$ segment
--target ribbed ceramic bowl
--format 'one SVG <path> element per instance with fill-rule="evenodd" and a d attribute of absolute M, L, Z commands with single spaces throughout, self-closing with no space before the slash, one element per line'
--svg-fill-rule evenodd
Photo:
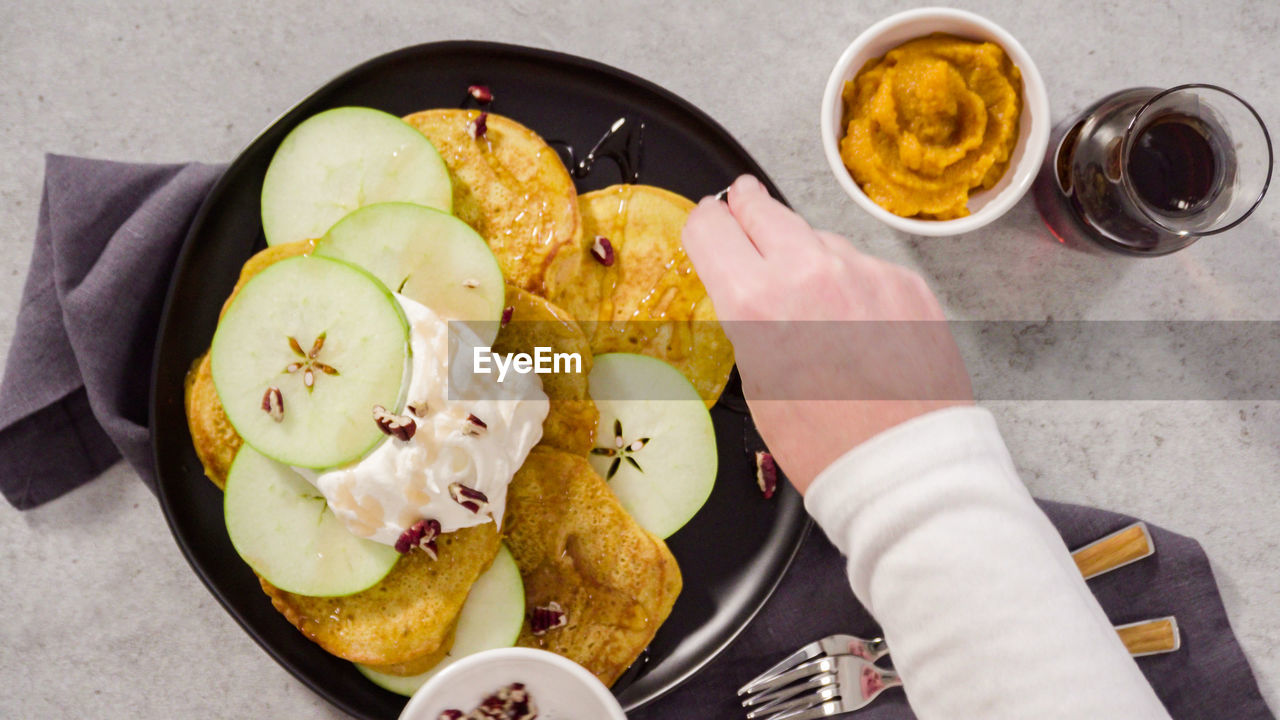
<path fill-rule="evenodd" d="M 1031 186 L 1043 160 L 1049 139 L 1051 124 L 1049 105 L 1042 78 L 1032 59 L 1019 42 L 998 25 L 974 13 L 948 8 L 921 8 L 895 14 L 872 25 L 850 44 L 837 62 L 828 79 L 821 107 L 821 135 L 825 155 L 838 183 L 855 202 L 874 217 L 892 228 L 916 235 L 945 236 L 973 231 L 997 219 L 1017 203 Z M 968 204 L 970 215 L 952 220 L 926 220 L 900 217 L 879 206 L 865 194 L 851 176 L 840 156 L 839 143 L 845 132 L 842 122 L 844 85 L 870 60 L 880 57 L 899 45 L 934 33 L 945 33 L 968 39 L 993 42 L 1001 46 L 1020 70 L 1023 78 L 1023 106 L 1020 119 L 1018 141 L 1005 174 L 994 187 L 971 195 Z"/>

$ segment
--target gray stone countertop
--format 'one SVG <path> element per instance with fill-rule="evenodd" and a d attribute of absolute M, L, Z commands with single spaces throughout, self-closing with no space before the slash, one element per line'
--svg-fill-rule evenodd
<path fill-rule="evenodd" d="M 386 3 L 102 0 L 96 2 L 0 3 L 0 330 L 0 356 L 11 342 L 37 216 L 44 152 L 144 161 L 228 161 L 277 115 L 331 77 L 382 52 L 427 41 L 467 38 L 526 44 L 590 57 L 653 80 L 706 110 L 740 140 L 812 224 L 845 234 L 863 250 L 917 269 L 929 280 L 951 318 L 974 320 L 1280 320 L 1280 192 L 1273 192 L 1250 220 L 1233 231 L 1160 260 L 1071 251 L 1050 241 L 1029 199 L 983 231 L 961 238 L 927 239 L 894 234 L 855 206 L 836 185 L 821 154 L 816 117 L 826 74 L 844 47 L 871 22 L 912 5 L 904 2 L 580 2 Z M 7 607 L 0 625 L 0 717 L 36 718 L 88 712 L 96 717 L 341 717 L 279 667 L 222 610 L 182 559 L 151 493 L 120 464 L 94 483 L 26 514 L 0 504 L 0 569 Z M 1039 496 L 1127 512 L 1201 540 L 1212 561 L 1232 623 L 1273 708 L 1280 700 L 1280 402 L 1009 401 L 991 403 L 1026 484 Z M 1042 71 L 1056 120 L 1108 91 L 1129 86 L 1217 82 L 1247 97 L 1274 129 L 1279 129 L 1280 4 L 1270 1 L 1125 3 L 975 0 L 964 6 L 1001 23 L 1026 46 Z"/>

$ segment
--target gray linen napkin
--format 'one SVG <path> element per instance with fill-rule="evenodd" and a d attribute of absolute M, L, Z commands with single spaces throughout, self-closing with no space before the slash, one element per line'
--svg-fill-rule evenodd
<path fill-rule="evenodd" d="M 128 164 L 49 155 L 34 249 L 0 392 L 0 490 L 11 504 L 23 510 L 53 499 L 93 478 L 123 457 L 154 490 L 154 475 L 148 427 L 148 400 L 152 357 L 163 301 L 176 257 L 192 217 L 223 167 L 198 164 L 172 165 Z"/>
<path fill-rule="evenodd" d="M 32 261 L 0 392 L 0 490 L 16 508 L 34 507 L 85 483 L 122 457 L 154 488 L 147 422 L 147 402 L 152 356 L 162 301 L 178 251 L 195 211 L 222 170 L 221 166 L 124 164 L 50 155 L 47 159 L 45 187 Z M 1091 588 L 1115 624 L 1176 614 L 1184 643 L 1178 652 L 1137 661 L 1175 719 L 1252 720 L 1272 718 L 1228 622 L 1208 561 L 1197 541 L 1152 526 L 1157 555 L 1090 581 Z M 737 720 L 744 715 L 735 702 L 735 689 L 802 643 L 836 632 L 875 636 L 875 622 L 851 595 L 840 556 L 820 532 L 810 532 L 788 574 L 759 616 L 722 655 L 691 681 L 631 716 L 632 720 Z M 1133 518 L 1090 508 L 1046 502 L 1040 504 L 1071 547 L 1080 546 L 1132 522 Z M 891 690 L 856 716 L 870 720 L 900 720 L 913 717 L 901 690 Z"/>

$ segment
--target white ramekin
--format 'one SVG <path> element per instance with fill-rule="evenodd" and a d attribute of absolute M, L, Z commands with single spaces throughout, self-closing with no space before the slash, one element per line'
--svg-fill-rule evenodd
<path fill-rule="evenodd" d="M 580 718 L 594 720 L 627 720 L 619 704 L 609 690 L 590 672 L 564 657 L 542 650 L 514 647 L 486 651 L 465 657 L 449 665 L 433 676 L 414 694 L 403 710 L 399 720 L 436 720 L 445 709 L 457 709 L 467 713 L 489 694 L 513 682 L 523 683 L 540 710 L 539 717 L 556 718 Z"/>
<path fill-rule="evenodd" d="M 947 236 L 973 231 L 995 220 L 1017 203 L 1031 186 L 1045 155 L 1051 128 L 1049 104 L 1042 77 L 1028 53 L 1014 37 L 990 20 L 966 11 L 947 8 L 919 8 L 895 14 L 875 23 L 856 38 L 841 55 L 829 76 L 822 102 L 820 124 L 823 147 L 829 166 L 841 187 L 862 208 L 888 226 L 907 233 L 929 236 Z M 851 176 L 840 157 L 839 142 L 843 135 L 843 88 L 869 60 L 880 57 L 902 43 L 934 33 L 945 33 L 968 39 L 990 41 L 1001 46 L 1020 70 L 1023 78 L 1023 102 L 1017 144 L 1005 174 L 993 188 L 972 194 L 968 204 L 970 216 L 950 220 L 925 220 L 900 217 L 882 208 L 866 196 Z"/>

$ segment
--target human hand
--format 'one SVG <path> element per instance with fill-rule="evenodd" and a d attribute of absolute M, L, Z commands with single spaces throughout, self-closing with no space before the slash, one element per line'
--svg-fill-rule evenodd
<path fill-rule="evenodd" d="M 909 270 L 858 252 L 844 237 L 812 229 L 805 220 L 772 198 L 756 178 L 742 175 L 730 189 L 727 203 L 705 197 L 690 215 L 683 232 L 683 244 L 711 298 L 718 317 L 734 346 L 743 390 L 760 433 L 784 472 L 803 495 L 816 475 L 845 452 L 882 431 L 935 409 L 973 403 L 970 379 L 936 298 L 921 277 Z"/>

